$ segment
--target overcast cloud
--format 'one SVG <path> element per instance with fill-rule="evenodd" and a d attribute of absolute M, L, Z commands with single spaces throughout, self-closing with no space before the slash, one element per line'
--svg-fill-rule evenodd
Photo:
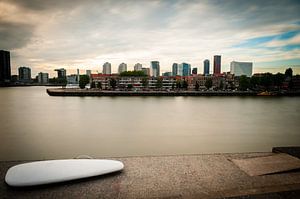
<path fill-rule="evenodd" d="M 133 69 L 133 65 L 138 62 L 142 63 L 144 67 L 149 67 L 151 60 L 158 60 L 161 64 L 162 71 L 169 71 L 173 62 L 187 62 L 198 68 L 202 73 L 203 65 L 203 60 L 207 58 L 211 60 L 214 54 L 222 54 L 222 71 L 229 71 L 229 62 L 233 60 L 254 62 L 255 72 L 261 72 L 268 71 L 272 72 L 281 71 L 288 66 L 293 66 L 294 70 L 300 73 L 300 2 L 289 0 L 271 0 L 267 1 L 255 0 L 228 0 L 188 1 L 164 0 L 124 1 L 72 0 L 68 1 L 54 0 L 49 1 L 39 0 L 0 0 L 0 49 L 11 50 L 13 73 L 16 73 L 17 68 L 24 65 L 32 68 L 33 74 L 43 71 L 53 74 L 55 68 L 64 67 L 71 73 L 77 68 L 84 70 L 89 69 L 101 71 L 103 63 L 107 61 L 112 63 L 114 72 L 118 71 L 117 66 L 122 62 L 129 64 L 129 69 Z"/>

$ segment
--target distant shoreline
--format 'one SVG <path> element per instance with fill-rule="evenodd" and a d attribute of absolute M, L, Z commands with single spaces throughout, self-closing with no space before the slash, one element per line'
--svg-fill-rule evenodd
<path fill-rule="evenodd" d="M 47 89 L 47 91 L 48 95 L 53 96 L 276 96 L 300 96 L 300 92 L 295 92 L 275 93 L 268 93 L 262 94 L 261 92 L 249 91 L 114 91 L 108 90 L 86 89 L 75 89 L 61 88 L 57 88 L 55 89 Z"/>

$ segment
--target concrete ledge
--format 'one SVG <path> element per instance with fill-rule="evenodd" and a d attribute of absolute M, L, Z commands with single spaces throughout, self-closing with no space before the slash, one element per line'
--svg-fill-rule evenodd
<path fill-rule="evenodd" d="M 125 168 L 123 172 L 71 182 L 38 187 L 18 189 L 7 186 L 4 181 L 5 174 L 8 168 L 23 162 L 17 161 L 0 162 L 1 184 L 0 195 L 5 198 L 108 198 L 212 198 L 235 197 L 243 195 L 261 194 L 296 190 L 300 190 L 300 172 L 293 172 L 251 177 L 241 170 L 232 162 L 228 159 L 237 158 L 244 158 L 268 156 L 273 153 L 243 153 L 241 154 L 221 154 L 165 156 L 136 157 L 118 158 L 111 158 L 123 161 Z"/>

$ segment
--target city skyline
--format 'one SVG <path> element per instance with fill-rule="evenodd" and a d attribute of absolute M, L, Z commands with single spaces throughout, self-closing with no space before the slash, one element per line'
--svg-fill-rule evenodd
<path fill-rule="evenodd" d="M 117 72 L 119 64 L 126 63 L 129 70 L 133 70 L 134 64 L 139 63 L 148 68 L 153 60 L 159 61 L 161 73 L 171 71 L 173 63 L 190 63 L 192 68 L 197 67 L 199 71 L 203 71 L 203 61 L 209 58 L 211 65 L 210 70 L 212 74 L 213 55 L 222 55 L 221 72 L 230 71 L 230 61 L 253 62 L 254 68 L 253 73 L 264 72 L 284 72 L 285 68 L 292 67 L 295 74 L 300 74 L 300 15 L 298 11 L 300 7 L 299 1 L 242 1 L 204 1 L 103 1 L 99 2 L 91 0 L 83 3 L 81 1 L 47 2 L 38 3 L 32 0 L 15 1 L 1 0 L 0 5 L 1 9 L 0 18 L 0 34 L 3 39 L 1 43 L 1 49 L 10 50 L 12 74 L 16 74 L 19 66 L 28 66 L 32 68 L 32 74 L 36 74 L 42 71 L 48 72 L 52 77 L 56 68 L 65 68 L 75 74 L 77 68 L 83 71 L 88 69 L 101 72 L 104 62 L 111 62 L 113 74 Z"/>

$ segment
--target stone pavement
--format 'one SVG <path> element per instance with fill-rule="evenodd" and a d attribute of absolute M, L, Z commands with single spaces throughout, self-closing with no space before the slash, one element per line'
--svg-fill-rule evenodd
<path fill-rule="evenodd" d="M 13 188 L 6 185 L 4 181 L 5 174 L 8 168 L 12 166 L 27 161 L 16 161 L 0 162 L 0 196 L 4 198 L 222 198 L 227 197 L 240 198 L 240 196 L 254 195 L 265 194 L 265 197 L 258 198 L 267 198 L 268 194 L 274 194 L 281 192 L 295 195 L 300 191 L 300 172 L 298 171 L 259 176 L 250 176 L 238 168 L 230 159 L 234 159 L 267 156 L 273 153 L 239 153 L 235 154 L 215 154 L 193 155 L 161 156 L 128 157 L 124 158 L 112 158 L 123 162 L 125 166 L 124 170 L 118 173 L 112 174 L 64 183 L 37 187 L 25 188 Z"/>

